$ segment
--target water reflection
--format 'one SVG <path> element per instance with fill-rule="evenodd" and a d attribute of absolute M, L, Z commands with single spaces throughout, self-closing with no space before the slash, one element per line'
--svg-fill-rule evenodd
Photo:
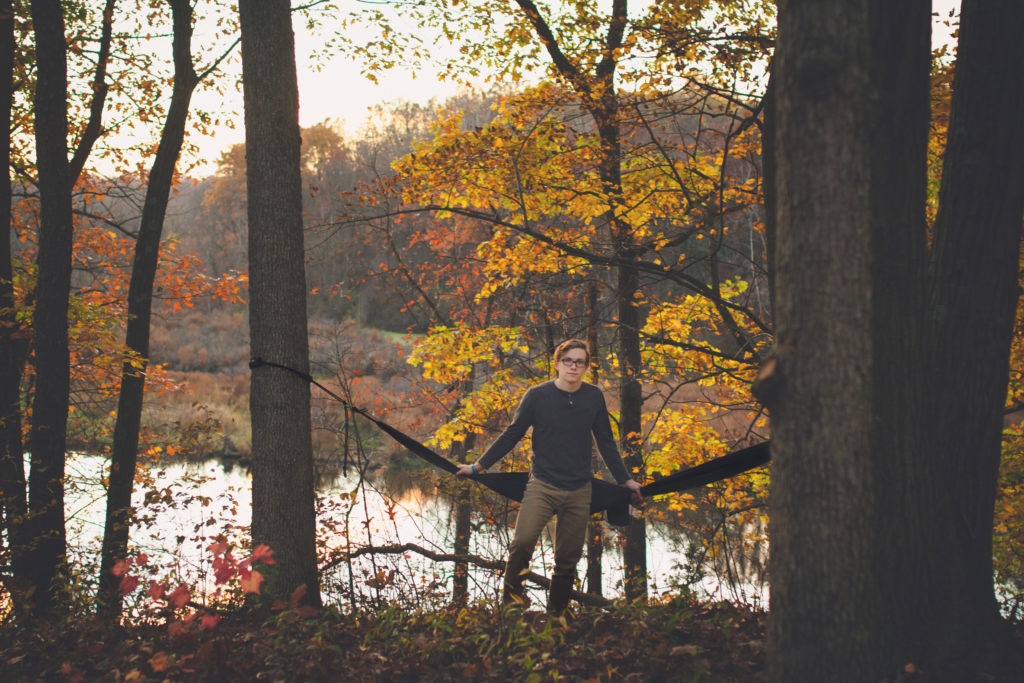
<path fill-rule="evenodd" d="M 474 485 L 402 468 L 390 468 L 362 479 L 354 467 L 322 477 L 318 500 L 318 530 L 322 565 L 328 568 L 321 579 L 325 602 L 342 604 L 393 601 L 443 604 L 451 599 L 453 562 L 435 562 L 402 545 L 411 544 L 439 554 L 453 553 L 455 534 L 455 497 L 460 487 Z M 243 464 L 231 459 L 222 461 L 162 463 L 142 471 L 133 502 L 139 515 L 130 543 L 177 580 L 195 584 L 210 574 L 208 547 L 221 533 L 240 544 L 246 536 L 251 514 L 251 474 Z M 76 548 L 76 565 L 94 568 L 103 531 L 105 458 L 78 454 L 68 461 L 68 539 Z M 473 487 L 474 526 L 468 554 L 498 562 L 504 559 L 516 506 L 481 487 Z M 668 592 L 685 583 L 694 568 L 687 565 L 688 541 L 678 528 L 649 524 L 647 561 L 652 593 Z M 621 547 L 623 539 L 617 530 L 607 526 L 603 559 L 605 598 L 621 597 L 623 573 Z M 698 588 L 708 597 L 743 600 L 764 606 L 767 587 L 746 583 L 728 587 L 712 576 L 703 580 Z M 501 580 L 497 571 L 469 566 L 470 599 L 497 597 Z M 532 570 L 548 576 L 553 565 L 553 546 L 547 533 L 536 550 Z M 396 551 L 347 559 L 350 552 L 367 545 Z M 541 590 L 531 597 L 544 602 Z M 584 559 L 579 568 L 581 577 L 585 575 Z"/>

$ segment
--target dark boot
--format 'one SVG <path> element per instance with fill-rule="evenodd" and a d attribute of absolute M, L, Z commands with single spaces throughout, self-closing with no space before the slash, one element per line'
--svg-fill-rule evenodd
<path fill-rule="evenodd" d="M 514 605 L 521 606 L 524 610 L 527 606 L 527 599 L 521 581 L 518 586 L 504 582 L 502 596 L 502 606 Z"/>
<path fill-rule="evenodd" d="M 567 576 L 553 575 L 551 581 L 549 592 L 547 608 L 547 613 L 556 616 L 562 616 L 568 606 L 574 581 L 574 576 Z"/>

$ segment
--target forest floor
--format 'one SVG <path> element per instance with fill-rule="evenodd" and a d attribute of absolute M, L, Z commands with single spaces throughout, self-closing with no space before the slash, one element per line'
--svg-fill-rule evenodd
<path fill-rule="evenodd" d="M 488 604 L 437 612 L 412 612 L 393 607 L 355 617 L 326 610 L 311 616 L 294 610 L 279 612 L 259 625 L 225 615 L 213 628 L 200 629 L 198 624 L 170 630 L 165 626 L 118 628 L 92 621 L 33 631 L 0 629 L 0 679 L 7 681 L 451 681 L 680 681 L 749 682 L 764 680 L 766 614 L 727 603 L 704 604 L 681 600 L 652 607 L 620 607 L 613 610 L 584 609 L 568 620 L 554 620 L 539 612 L 498 611 Z M 888 681 L 1019 681 L 1024 667 L 1024 627 L 1010 628 L 1001 642 L 974 653 L 972 661 L 945 672 L 930 675 L 909 666 Z"/>

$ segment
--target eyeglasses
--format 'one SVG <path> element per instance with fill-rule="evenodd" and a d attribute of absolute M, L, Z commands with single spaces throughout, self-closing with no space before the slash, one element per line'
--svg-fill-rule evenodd
<path fill-rule="evenodd" d="M 578 359 L 563 358 L 559 361 L 565 366 L 568 367 L 585 368 L 588 364 L 588 360 L 584 359 Z"/>

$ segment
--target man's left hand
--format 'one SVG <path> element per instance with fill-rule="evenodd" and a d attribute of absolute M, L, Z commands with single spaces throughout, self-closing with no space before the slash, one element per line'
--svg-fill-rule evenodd
<path fill-rule="evenodd" d="M 638 504 L 643 501 L 643 496 L 641 492 L 641 485 L 636 481 L 631 479 L 624 483 L 623 486 L 630 490 L 632 494 L 631 499 L 631 503 Z"/>

